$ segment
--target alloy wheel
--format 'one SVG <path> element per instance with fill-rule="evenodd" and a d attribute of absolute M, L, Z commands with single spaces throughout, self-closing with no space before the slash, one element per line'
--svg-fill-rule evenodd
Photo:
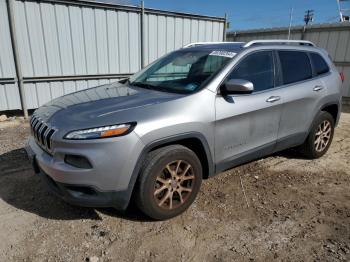
<path fill-rule="evenodd" d="M 156 178 L 153 193 L 155 199 L 158 206 L 162 208 L 170 210 L 178 208 L 186 202 L 191 194 L 193 189 L 195 178 L 194 172 L 192 166 L 187 162 L 183 160 L 177 160 L 167 164 Z"/>
<path fill-rule="evenodd" d="M 315 149 L 317 152 L 321 152 L 326 149 L 326 148 L 328 145 L 331 138 L 332 127 L 330 122 L 328 120 L 324 120 L 318 127 L 315 135 L 315 139 L 314 143 L 315 145 Z"/>

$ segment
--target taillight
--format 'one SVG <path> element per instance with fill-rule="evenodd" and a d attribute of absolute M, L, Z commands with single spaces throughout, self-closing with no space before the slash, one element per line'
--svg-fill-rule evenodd
<path fill-rule="evenodd" d="M 344 82 L 345 78 L 344 73 L 342 72 L 339 73 L 341 81 Z"/>

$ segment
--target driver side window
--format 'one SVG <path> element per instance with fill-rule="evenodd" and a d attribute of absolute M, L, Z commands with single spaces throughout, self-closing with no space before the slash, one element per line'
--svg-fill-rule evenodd
<path fill-rule="evenodd" d="M 273 88 L 274 86 L 274 68 L 273 55 L 272 51 L 258 51 L 260 52 L 253 53 L 242 59 L 229 75 L 226 81 L 233 79 L 241 79 L 249 81 L 253 83 L 254 87 L 254 92 L 257 92 Z"/>

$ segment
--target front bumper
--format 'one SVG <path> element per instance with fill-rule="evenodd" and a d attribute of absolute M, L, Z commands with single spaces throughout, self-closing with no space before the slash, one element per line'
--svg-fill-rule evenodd
<path fill-rule="evenodd" d="M 120 210 L 125 210 L 129 202 L 128 191 L 120 191 L 102 192 L 95 190 L 92 188 L 84 185 L 84 186 L 73 185 L 61 183 L 55 181 L 48 175 L 43 172 L 40 168 L 33 167 L 39 171 L 37 173 L 46 184 L 53 193 L 64 201 L 74 205 L 80 206 L 91 207 L 113 207 Z"/>
<path fill-rule="evenodd" d="M 46 183 L 53 192 L 65 201 L 79 206 L 102 207 L 114 207 L 118 209 L 125 209 L 128 205 L 133 187 L 133 181 L 132 176 L 140 154 L 144 146 L 135 133 L 130 133 L 127 136 L 101 140 L 79 141 L 63 141 L 54 143 L 52 156 L 40 148 L 32 137 L 29 140 L 26 149 L 29 157 L 32 161 L 34 170 Z M 66 163 L 64 159 L 66 155 L 77 155 L 82 156 L 89 160 L 93 168 L 79 168 Z"/>

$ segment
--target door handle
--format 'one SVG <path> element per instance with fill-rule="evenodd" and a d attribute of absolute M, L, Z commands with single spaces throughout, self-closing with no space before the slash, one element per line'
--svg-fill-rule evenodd
<path fill-rule="evenodd" d="M 321 86 L 316 86 L 313 88 L 314 89 L 312 90 L 317 92 L 323 89 L 325 87 Z"/>
<path fill-rule="evenodd" d="M 273 103 L 280 100 L 282 98 L 279 96 L 273 96 L 269 97 L 266 101 L 266 102 Z"/>

